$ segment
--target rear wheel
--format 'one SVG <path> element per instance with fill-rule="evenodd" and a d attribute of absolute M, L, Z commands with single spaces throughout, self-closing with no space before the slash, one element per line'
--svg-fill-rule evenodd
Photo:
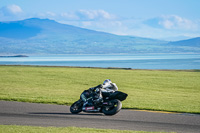
<path fill-rule="evenodd" d="M 71 105 L 70 110 L 70 111 L 72 114 L 76 114 L 82 111 L 82 108 L 83 104 L 80 100 L 78 101 L 77 101 Z"/>
<path fill-rule="evenodd" d="M 106 115 L 114 115 L 120 111 L 122 107 L 122 103 L 118 100 L 116 99 L 111 101 L 112 105 L 113 106 L 108 106 L 107 108 L 107 106 L 102 109 L 102 112 Z"/>

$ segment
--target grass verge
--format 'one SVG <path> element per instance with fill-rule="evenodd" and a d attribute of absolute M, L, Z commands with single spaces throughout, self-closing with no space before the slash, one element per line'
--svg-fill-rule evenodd
<path fill-rule="evenodd" d="M 164 111 L 179 112 L 196 113 L 200 113 L 200 73 L 193 71 L 173 71 L 139 70 L 106 69 L 84 68 L 55 67 L 45 67 L 23 66 L 0 66 L 0 100 L 46 103 L 64 104 L 69 105 L 78 100 L 82 91 L 89 88 L 97 85 L 101 83 L 106 79 L 110 79 L 118 85 L 120 91 L 128 93 L 128 97 L 123 103 L 123 108 L 151 110 Z"/>
<path fill-rule="evenodd" d="M 152 132 L 140 131 L 136 131 L 120 130 L 104 129 L 100 129 L 86 128 L 70 127 L 45 127 L 29 126 L 24 126 L 8 125 L 0 125 L 0 133 L 95 133 L 93 132 L 98 133 L 161 133 L 161 132 Z M 163 131 L 162 133 L 165 133 Z"/>

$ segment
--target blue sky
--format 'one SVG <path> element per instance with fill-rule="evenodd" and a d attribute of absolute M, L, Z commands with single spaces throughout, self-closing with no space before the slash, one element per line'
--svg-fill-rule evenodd
<path fill-rule="evenodd" d="M 176 40 L 189 38 L 196 37 L 200 37 L 200 0 L 0 0 L 0 21 L 12 21 L 35 17 L 40 18 L 48 18 L 54 20 L 61 23 L 68 24 L 84 28 L 101 31 L 107 32 L 120 35 L 126 35 L 144 37 L 160 39 L 171 40 Z"/>

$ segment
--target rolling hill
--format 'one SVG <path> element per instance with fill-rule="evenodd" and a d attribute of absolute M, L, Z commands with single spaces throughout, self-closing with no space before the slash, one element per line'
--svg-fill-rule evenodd
<path fill-rule="evenodd" d="M 87 29 L 77 27 L 70 25 L 65 24 L 61 24 L 53 20 L 45 19 L 32 18 L 24 20 L 18 21 L 4 22 L 0 22 L 0 55 L 19 54 L 117 54 L 121 53 L 125 54 L 148 53 L 200 53 L 200 38 L 196 38 L 192 39 L 175 42 L 169 42 L 158 40 L 146 38 L 137 37 L 129 36 L 121 36 L 103 32 L 95 31 Z"/>

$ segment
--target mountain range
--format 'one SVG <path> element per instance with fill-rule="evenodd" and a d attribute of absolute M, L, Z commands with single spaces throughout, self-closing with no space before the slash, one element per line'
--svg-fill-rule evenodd
<path fill-rule="evenodd" d="M 175 41 L 171 42 L 153 39 L 131 36 L 124 36 L 116 35 L 108 33 L 96 31 L 59 23 L 53 20 L 46 19 L 30 18 L 25 20 L 5 22 L 0 22 L 0 55 L 26 54 L 126 54 L 149 53 L 200 53 L 200 37 L 179 41 Z"/>

